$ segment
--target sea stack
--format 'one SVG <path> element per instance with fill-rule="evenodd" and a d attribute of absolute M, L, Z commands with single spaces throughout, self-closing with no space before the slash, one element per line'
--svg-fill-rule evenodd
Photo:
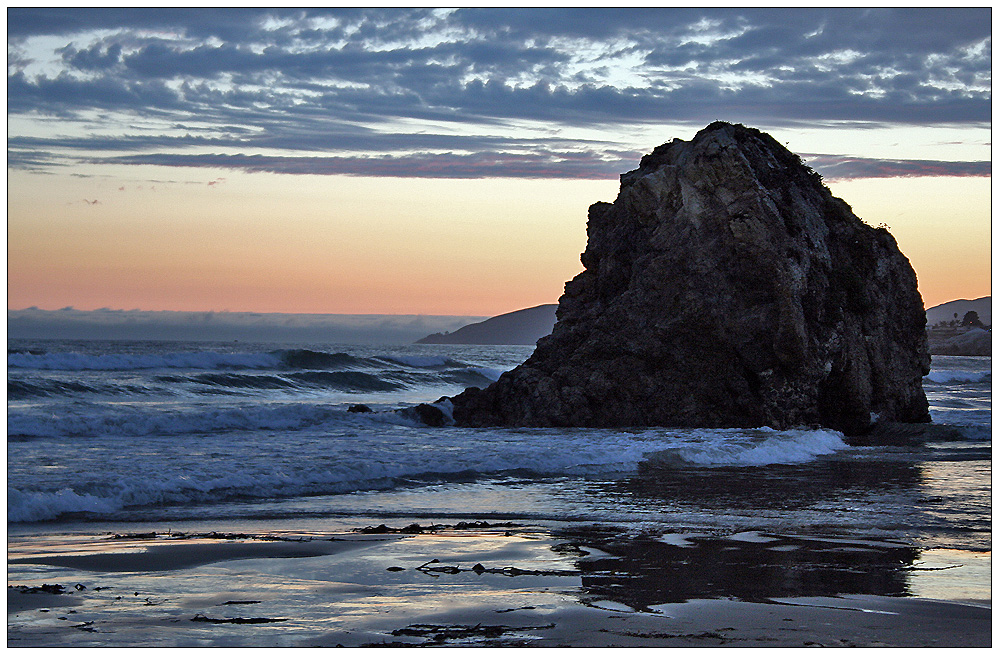
<path fill-rule="evenodd" d="M 921 378 L 930 371 L 924 309 L 914 271 L 887 230 L 866 225 L 822 183 L 821 177 L 769 135 L 744 125 L 714 122 L 689 141 L 672 140 L 642 158 L 638 168 L 623 175 L 615 203 L 597 202 L 589 208 L 587 249 L 581 257 L 585 270 L 565 285 L 552 334 L 540 341 L 532 357 L 485 389 L 471 388 L 452 399 L 457 426 L 580 426 L 767 427 L 826 426 L 851 435 L 866 432 L 874 422 L 929 422 Z"/>

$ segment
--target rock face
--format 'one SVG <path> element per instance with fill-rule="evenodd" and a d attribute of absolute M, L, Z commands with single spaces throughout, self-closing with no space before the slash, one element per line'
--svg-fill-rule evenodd
<path fill-rule="evenodd" d="M 853 434 L 867 430 L 874 416 L 890 422 L 928 422 L 929 416 L 921 379 L 929 370 L 924 308 L 913 270 L 886 229 L 868 227 L 823 185 L 819 176 L 768 135 L 752 128 L 720 122 L 709 125 L 688 142 L 675 139 L 642 158 L 638 169 L 622 175 L 620 193 L 613 204 L 600 202 L 590 206 L 582 273 L 566 284 L 552 334 L 540 341 L 532 357 L 485 389 L 471 388 L 452 399 L 457 425 L 562 426 L 788 427 L 819 424 Z"/>

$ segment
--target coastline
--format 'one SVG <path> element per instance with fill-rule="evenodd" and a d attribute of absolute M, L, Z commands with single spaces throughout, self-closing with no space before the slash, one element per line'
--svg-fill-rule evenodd
<path fill-rule="evenodd" d="M 933 583 L 924 590 L 949 590 L 946 579 L 962 568 L 926 559 L 892 564 L 908 547 L 900 544 L 758 534 L 625 536 L 597 527 L 554 527 L 475 522 L 462 524 L 372 528 L 347 533 L 309 534 L 284 531 L 256 535 L 151 533 L 8 538 L 8 646 L 176 646 L 510 646 L 635 647 L 712 646 L 799 647 L 807 646 L 988 647 L 991 643 L 988 554 L 964 554 L 965 578 L 975 565 L 986 571 L 986 594 L 977 599 L 934 599 L 913 595 L 915 579 Z M 858 577 L 835 565 L 842 557 L 857 563 Z M 755 583 L 739 582 L 740 574 L 724 574 L 731 565 L 732 572 L 744 571 Z M 784 589 L 773 581 L 796 580 Z M 736 554 L 727 562 L 719 554 Z"/>

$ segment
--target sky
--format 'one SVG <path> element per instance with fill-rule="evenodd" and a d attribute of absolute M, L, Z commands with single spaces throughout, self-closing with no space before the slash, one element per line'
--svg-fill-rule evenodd
<path fill-rule="evenodd" d="M 37 9 L 8 9 L 8 309 L 374 314 L 489 316 L 558 300 L 564 283 L 581 270 L 588 205 L 615 199 L 619 174 L 637 167 L 640 156 L 674 137 L 688 139 L 715 119 L 738 122 L 767 131 L 806 160 L 866 223 L 887 225 L 915 269 L 926 306 L 991 294 L 991 9 L 367 9 Z"/>

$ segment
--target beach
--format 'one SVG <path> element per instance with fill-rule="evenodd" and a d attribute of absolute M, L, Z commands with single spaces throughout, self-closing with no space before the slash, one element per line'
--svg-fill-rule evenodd
<path fill-rule="evenodd" d="M 396 533 L 392 527 L 334 535 L 270 534 L 265 536 L 156 534 L 54 538 L 42 546 L 11 541 L 9 555 L 8 622 L 8 647 L 65 646 L 198 647 L 445 646 L 631 647 L 732 646 L 755 647 L 988 647 L 991 639 L 990 599 L 932 599 L 883 595 L 894 579 L 912 578 L 931 589 L 946 590 L 949 567 L 980 568 L 989 579 L 989 559 L 947 557 L 884 569 L 902 548 L 894 544 L 852 544 L 798 541 L 757 534 L 724 541 L 693 536 L 663 536 L 659 541 L 614 539 L 615 556 L 587 544 L 608 540 L 609 534 L 571 535 L 537 527 L 441 527 L 418 533 Z M 683 574 L 721 566 L 718 559 L 699 561 L 722 549 L 735 551 L 750 580 L 687 578 Z M 881 571 L 880 582 L 869 582 L 869 594 L 817 594 L 815 578 L 842 579 L 845 590 L 866 588 L 860 580 L 853 583 L 846 562 L 855 562 L 855 573 Z M 780 565 L 783 587 L 752 570 Z M 699 596 L 695 587 L 716 585 L 719 596 Z M 840 569 L 832 565 L 831 552 L 843 558 Z"/>

